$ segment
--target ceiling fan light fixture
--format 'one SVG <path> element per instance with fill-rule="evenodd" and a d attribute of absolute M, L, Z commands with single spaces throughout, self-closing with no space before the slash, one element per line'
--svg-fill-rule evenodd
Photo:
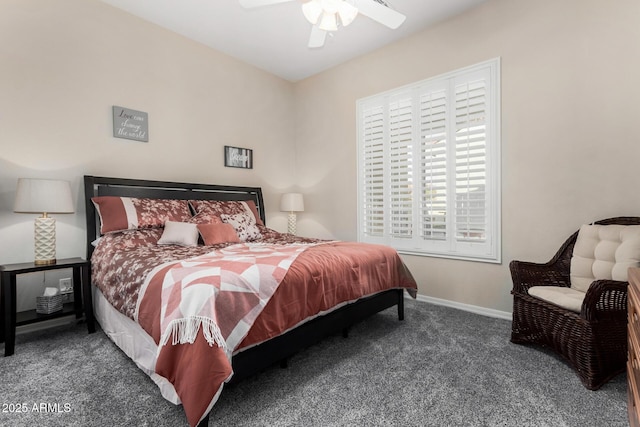
<path fill-rule="evenodd" d="M 328 31 L 337 31 L 337 19 L 336 14 L 328 13 L 325 11 L 322 16 L 319 27 L 321 30 Z"/>
<path fill-rule="evenodd" d="M 338 14 L 340 18 L 342 25 L 346 27 L 355 19 L 358 14 L 358 8 L 344 1 L 339 4 L 338 9 Z"/>
<path fill-rule="evenodd" d="M 323 12 L 323 9 L 320 3 L 315 0 L 312 0 L 303 4 L 302 7 L 303 13 L 306 19 L 313 25 L 317 24 L 318 21 Z"/>

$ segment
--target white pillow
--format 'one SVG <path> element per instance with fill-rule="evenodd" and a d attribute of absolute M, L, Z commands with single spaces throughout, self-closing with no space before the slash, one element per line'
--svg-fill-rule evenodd
<path fill-rule="evenodd" d="M 166 221 L 165 224 L 163 234 L 157 243 L 160 245 L 168 245 L 172 244 L 186 246 L 197 246 L 199 235 L 197 224 L 171 221 Z"/>
<path fill-rule="evenodd" d="M 640 267 L 640 225 L 583 225 L 580 230 L 573 250 L 570 269 L 571 288 L 572 288 L 586 293 L 590 285 L 594 280 L 605 279 L 623 281 L 628 281 L 627 272 L 629 267 Z"/>

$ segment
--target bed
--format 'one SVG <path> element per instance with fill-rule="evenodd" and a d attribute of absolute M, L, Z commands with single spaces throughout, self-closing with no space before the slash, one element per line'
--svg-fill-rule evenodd
<path fill-rule="evenodd" d="M 399 320 L 404 320 L 404 291 L 415 297 L 417 284 L 394 250 L 385 246 L 305 238 L 277 232 L 267 227 L 262 192 L 259 187 L 242 187 L 84 176 L 87 229 L 87 256 L 91 261 L 92 281 L 84 285 L 83 296 L 89 331 L 94 331 L 96 319 L 103 330 L 158 386 L 164 398 L 183 407 L 190 426 L 207 425 L 210 413 L 224 385 L 255 374 L 276 363 L 285 364 L 288 357 L 328 335 L 346 331 L 353 324 L 382 310 L 397 306 Z"/>

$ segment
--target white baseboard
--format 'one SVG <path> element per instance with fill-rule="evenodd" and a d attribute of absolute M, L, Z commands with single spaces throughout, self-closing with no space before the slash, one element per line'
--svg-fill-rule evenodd
<path fill-rule="evenodd" d="M 486 316 L 503 319 L 511 321 L 512 319 L 512 313 L 477 306 L 453 301 L 431 297 L 418 294 L 416 300 L 433 304 L 450 307 Z M 406 298 L 410 298 L 407 294 Z"/>

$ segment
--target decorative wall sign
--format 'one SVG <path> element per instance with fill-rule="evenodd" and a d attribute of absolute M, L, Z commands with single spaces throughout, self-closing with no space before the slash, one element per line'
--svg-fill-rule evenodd
<path fill-rule="evenodd" d="M 229 146 L 225 146 L 225 158 L 224 156 L 225 161 L 224 165 L 227 167 L 231 167 L 253 169 L 253 150 L 251 149 L 242 148 Z"/>
<path fill-rule="evenodd" d="M 148 142 L 148 114 L 145 112 L 138 111 L 117 106 L 113 106 L 113 135 L 114 137 L 146 142 Z"/>

